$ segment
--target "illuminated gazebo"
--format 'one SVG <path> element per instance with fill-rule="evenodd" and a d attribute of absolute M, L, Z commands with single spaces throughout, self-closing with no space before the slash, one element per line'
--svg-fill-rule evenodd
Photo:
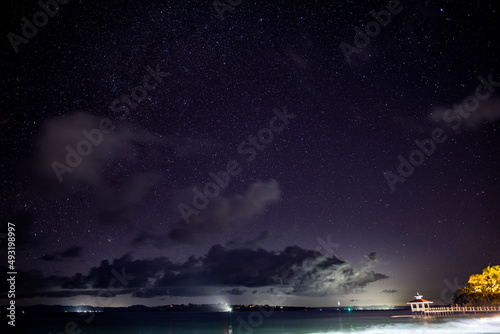
<path fill-rule="evenodd" d="M 412 314 L 422 314 L 429 310 L 431 302 L 432 304 L 433 302 L 428 300 L 422 299 L 423 295 L 420 295 L 417 291 L 417 295 L 416 295 L 414 300 L 408 302 L 406 303 L 411 305 L 411 308 Z"/>

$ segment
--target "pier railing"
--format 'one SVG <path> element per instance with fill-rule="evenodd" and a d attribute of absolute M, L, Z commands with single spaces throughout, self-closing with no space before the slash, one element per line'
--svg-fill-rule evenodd
<path fill-rule="evenodd" d="M 478 307 L 461 307 L 455 306 L 457 307 L 431 307 L 421 311 L 414 311 L 412 314 L 416 316 L 446 316 L 464 314 L 491 313 L 496 313 L 500 312 L 500 306 Z"/>

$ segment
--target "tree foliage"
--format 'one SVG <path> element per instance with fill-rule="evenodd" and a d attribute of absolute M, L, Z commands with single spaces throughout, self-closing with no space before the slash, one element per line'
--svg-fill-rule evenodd
<path fill-rule="evenodd" d="M 457 290 L 454 295 L 454 303 L 466 306 L 477 306 L 500 305 L 500 266 L 489 266 L 483 270 L 482 274 L 475 274 L 471 275 L 467 284 L 465 287 Z"/>

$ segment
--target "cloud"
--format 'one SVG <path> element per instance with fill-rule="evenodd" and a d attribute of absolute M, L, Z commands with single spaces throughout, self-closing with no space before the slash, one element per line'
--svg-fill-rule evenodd
<path fill-rule="evenodd" d="M 16 275 L 16 297 L 18 296 L 18 292 L 23 291 L 29 294 L 35 293 L 35 295 L 44 295 L 46 290 L 51 290 L 55 286 L 59 286 L 61 283 L 61 281 L 55 280 L 49 280 L 38 270 L 33 270 L 25 271 L 21 269 L 17 270 L 18 275 Z M 0 298 L 6 298 L 9 290 L 9 283 L 6 279 L 0 280 Z M 0 270 L 5 273 L 10 272 L 6 266 L 0 266 Z"/>
<path fill-rule="evenodd" d="M 98 128 L 102 118 L 81 111 L 67 115 L 51 119 L 45 123 L 36 142 L 36 149 L 35 163 L 31 164 L 32 172 L 41 183 L 41 191 L 53 195 L 69 196 L 86 195 L 95 202 L 90 206 L 96 209 L 96 213 L 104 223 L 125 222 L 133 220 L 142 210 L 142 203 L 150 190 L 164 178 L 162 170 L 158 165 L 158 160 L 170 165 L 174 156 L 185 158 L 213 149 L 216 145 L 214 141 L 207 138 L 195 138 L 179 135 L 162 136 L 124 123 L 114 123 L 115 128 L 111 133 L 99 135 L 94 134 L 94 140 L 99 143 L 93 145 L 90 153 L 82 157 L 81 162 L 70 171 L 62 174 L 63 181 L 59 182 L 52 164 L 58 162 L 67 165 L 68 148 L 76 150 L 80 142 L 89 140 L 81 131 L 91 131 Z M 126 171 L 126 176 L 118 172 L 117 168 Z"/>
<path fill-rule="evenodd" d="M 390 294 L 396 293 L 399 291 L 395 289 L 383 289 L 385 290 L 381 291 L 381 293 Z"/>
<path fill-rule="evenodd" d="M 111 133 L 104 134 L 100 143 L 92 146 L 92 150 L 88 155 L 84 156 L 81 163 L 75 168 L 73 172 L 64 174 L 64 182 L 73 184 L 99 186 L 106 180 L 104 172 L 108 169 L 107 165 L 112 162 L 121 163 L 125 168 L 146 163 L 145 159 L 147 156 L 165 154 L 169 156 L 189 157 L 216 147 L 216 143 L 208 138 L 196 138 L 179 135 L 160 135 L 123 123 L 113 123 L 114 129 Z M 82 133 L 83 129 L 90 132 L 94 129 L 99 129 L 99 124 L 103 118 L 82 112 L 78 112 L 49 120 L 44 125 L 37 141 L 38 151 L 37 159 L 40 164 L 37 169 L 41 171 L 40 176 L 51 181 L 58 182 L 55 173 L 51 165 L 54 160 L 65 164 L 68 152 L 67 145 L 76 150 L 80 141 L 89 139 Z"/>
<path fill-rule="evenodd" d="M 163 288 L 149 287 L 151 288 L 140 289 L 132 292 L 132 297 L 137 298 L 154 298 L 160 296 L 190 297 L 211 296 L 220 294 L 219 290 L 213 287 L 185 287 Z"/>
<path fill-rule="evenodd" d="M 249 288 L 265 288 L 273 292 L 297 296 L 323 296 L 354 293 L 371 283 L 388 277 L 365 268 L 357 269 L 334 256 L 325 257 L 316 251 L 303 249 L 297 246 L 290 246 L 281 251 L 269 251 L 261 249 L 227 249 L 220 245 L 214 245 L 206 255 L 198 258 L 193 256 L 180 263 L 175 263 L 164 257 L 135 260 L 128 254 L 110 262 L 105 260 L 91 269 L 87 275 L 81 273 L 68 277 L 53 276 L 44 277 L 37 271 L 19 274 L 24 279 L 19 282 L 20 296 L 72 296 L 96 293 L 101 289 L 108 289 L 112 280 L 114 287 L 122 287 L 113 292 L 123 294 L 130 294 L 135 297 L 150 298 L 161 296 L 201 296 L 227 294 L 241 295 Z"/>
<path fill-rule="evenodd" d="M 297 276 L 294 282 L 294 286 L 291 294 L 296 295 L 321 297 L 319 296 L 339 295 L 359 292 L 370 283 L 383 279 L 388 278 L 388 276 L 365 269 L 357 270 L 346 263 L 341 263 L 334 265 L 325 265 L 322 259 L 318 259 L 305 263 L 305 265 L 298 269 Z M 319 267 L 323 270 L 315 269 Z"/>
<path fill-rule="evenodd" d="M 176 241 L 183 242 L 192 242 L 200 237 L 217 232 L 224 232 L 234 228 L 236 223 L 256 215 L 262 213 L 269 204 L 278 201 L 281 195 L 281 191 L 277 180 L 272 180 L 268 182 L 259 181 L 250 185 L 249 189 L 242 195 L 236 195 L 229 198 L 220 196 L 212 200 L 208 206 L 198 214 L 191 218 L 189 225 L 183 221 L 179 221 L 169 234 L 170 238 Z"/>
<path fill-rule="evenodd" d="M 220 292 L 221 294 L 238 295 L 242 295 L 247 291 L 242 289 L 237 288 L 233 288 L 228 290 L 223 290 Z"/>
<path fill-rule="evenodd" d="M 78 246 L 73 246 L 69 248 L 62 252 L 58 252 L 51 254 L 44 254 L 41 258 L 42 260 L 49 261 L 56 261 L 69 260 L 81 257 L 82 248 Z"/>
<path fill-rule="evenodd" d="M 63 182 L 78 185 L 88 185 L 96 187 L 101 187 L 104 181 L 104 174 L 107 162 L 129 159 L 134 163 L 138 159 L 134 154 L 133 150 L 143 144 L 159 143 L 159 138 L 148 133 L 135 131 L 123 126 L 118 126 L 111 134 L 103 134 L 99 144 L 92 146 L 92 150 L 88 155 L 83 157 L 81 163 L 74 168 L 73 172 L 63 174 Z M 79 112 L 52 119 L 45 123 L 37 142 L 39 150 L 37 158 L 40 163 L 39 168 L 41 177 L 57 182 L 56 176 L 51 164 L 54 160 L 66 165 L 66 157 L 68 153 L 67 146 L 76 150 L 79 143 L 83 140 L 87 140 L 82 131 L 91 131 L 99 128 L 100 118 L 83 112 Z"/>
<path fill-rule="evenodd" d="M 65 165 L 68 152 L 68 147 L 76 151 L 78 144 L 87 139 L 82 131 L 92 131 L 99 128 L 100 118 L 83 112 L 79 112 L 49 120 L 44 124 L 36 144 L 37 148 L 35 175 L 44 183 L 41 191 L 64 195 L 87 194 L 96 203 L 92 206 L 103 222 L 123 221 L 127 217 L 133 218 L 139 210 L 142 201 L 148 192 L 162 177 L 161 173 L 145 163 L 146 157 L 161 149 L 163 141 L 159 136 L 149 132 L 123 125 L 115 124 L 116 128 L 110 134 L 93 135 L 98 144 L 93 144 L 90 153 L 82 157 L 80 163 L 72 168 L 73 171 L 62 174 L 63 181 L 59 182 L 52 165 L 55 161 Z M 120 178 L 116 172 L 117 167 L 126 170 L 130 174 L 125 178 Z"/>
<path fill-rule="evenodd" d="M 448 127 L 454 126 L 456 127 L 456 131 L 460 132 L 462 130 L 473 130 L 475 129 L 485 122 L 494 122 L 500 119 L 500 99 L 496 97 L 490 97 L 489 99 L 480 102 L 478 108 L 469 113 L 464 107 L 464 101 L 460 101 L 451 108 L 436 107 L 431 111 L 429 116 L 432 122 L 441 124 Z M 459 115 L 460 107 L 463 111 L 463 115 Z"/>
<path fill-rule="evenodd" d="M 64 258 L 73 258 L 80 257 L 82 248 L 78 246 L 74 246 L 69 248 L 60 254 Z"/>
<path fill-rule="evenodd" d="M 366 257 L 367 261 L 371 263 L 377 261 L 377 254 L 374 252 L 369 253 Z"/>
<path fill-rule="evenodd" d="M 272 235 L 270 231 L 264 230 L 266 231 L 261 231 L 255 238 L 248 240 L 243 240 L 243 238 L 239 237 L 236 238 L 226 243 L 227 248 L 247 248 L 254 249 L 259 247 L 262 243 L 266 241 L 277 237 Z"/>
<path fill-rule="evenodd" d="M 213 199 L 208 206 L 197 215 L 192 217 L 190 224 L 188 224 L 183 220 L 179 221 L 168 231 L 163 233 L 159 232 L 141 232 L 132 240 L 132 244 L 137 247 L 150 243 L 157 248 L 163 248 L 170 244 L 172 241 L 180 243 L 193 243 L 206 236 L 217 233 L 223 233 L 235 228 L 242 222 L 263 212 L 269 204 L 276 202 L 280 199 L 281 191 L 277 180 L 271 180 L 267 182 L 259 181 L 251 184 L 247 190 L 243 195 L 237 194 L 231 197 L 225 197 L 221 195 Z"/>

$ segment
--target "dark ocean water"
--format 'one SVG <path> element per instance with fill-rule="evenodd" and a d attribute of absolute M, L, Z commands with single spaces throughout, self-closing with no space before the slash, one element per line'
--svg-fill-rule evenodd
<path fill-rule="evenodd" d="M 64 314 L 54 317 L 24 315 L 17 319 L 16 332 L 21 333 L 83 334 L 87 333 L 104 334 L 112 333 L 129 334 L 243 334 L 297 334 L 362 333 L 366 334 L 447 333 L 453 334 L 464 333 L 500 333 L 500 317 L 483 316 L 469 317 L 431 318 L 392 317 L 393 315 L 402 316 L 407 315 L 409 311 L 367 311 L 343 312 L 295 311 L 293 312 L 274 312 L 270 314 L 257 312 L 205 313 L 162 313 L 152 312 L 130 313 L 97 313 L 92 321 L 86 322 L 89 318 L 88 314 L 81 316 L 73 314 Z"/>

